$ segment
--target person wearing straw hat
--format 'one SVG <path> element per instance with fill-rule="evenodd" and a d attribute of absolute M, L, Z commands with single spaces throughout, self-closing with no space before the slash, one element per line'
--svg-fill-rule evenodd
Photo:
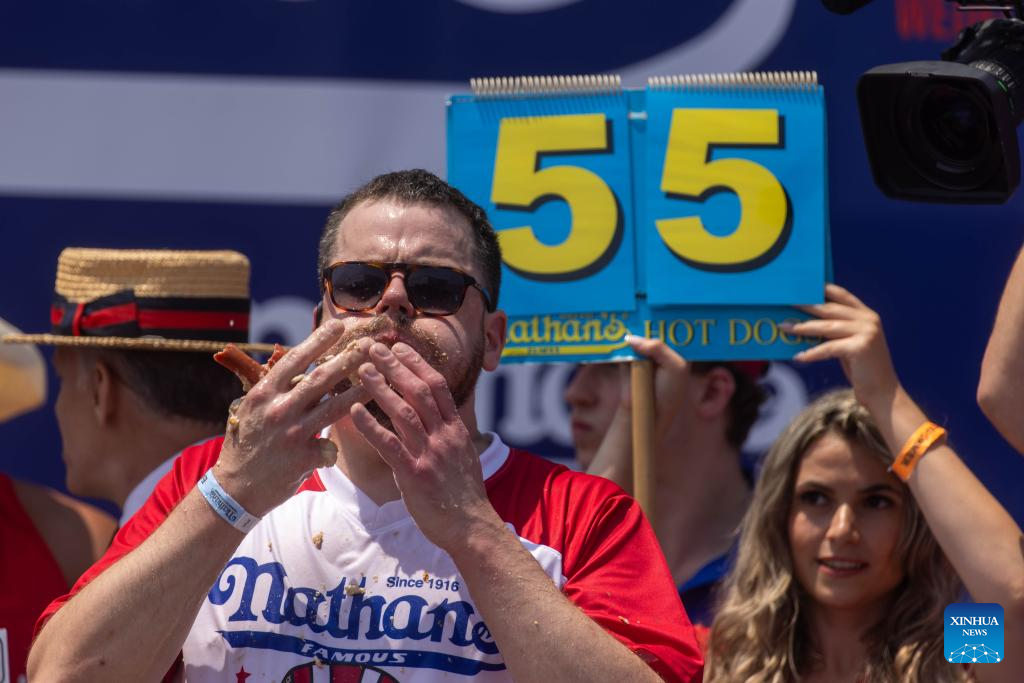
<path fill-rule="evenodd" d="M 33 626 L 37 617 L 53 599 L 66 592 L 85 570 L 102 555 L 114 532 L 115 520 L 101 510 L 47 487 L 15 479 L 0 472 L 0 587 L 0 629 L 6 629 L 6 640 L 0 647 L 6 647 L 8 658 L 7 681 L 23 681 Z M 18 346 L 0 346 L 0 424 L 45 404 L 46 394 L 45 360 L 34 346 Z M 0 318 L 0 334 L 18 334 L 18 330 Z"/>
<path fill-rule="evenodd" d="M 146 499 L 156 482 L 168 471 L 175 455 L 185 447 L 221 434 L 230 403 L 242 393 L 239 382 L 211 360 L 210 353 L 231 342 L 259 352 L 272 350 L 268 345 L 247 345 L 249 324 L 249 261 L 244 255 L 233 251 L 202 251 L 64 248 L 58 260 L 50 333 L 3 335 L 3 343 L 54 345 L 53 365 L 62 382 L 55 409 L 62 440 L 68 490 L 77 495 L 110 501 L 122 509 L 122 525 Z"/>
<path fill-rule="evenodd" d="M 308 339 L 290 350 L 253 385 L 229 419 L 224 440 L 186 450 L 143 508 L 121 530 L 107 554 L 66 597 L 50 606 L 41 618 L 28 669 L 39 680 L 156 680 L 173 669 L 190 682 L 227 680 L 437 682 L 473 677 L 486 681 L 699 681 L 701 656 L 652 531 L 635 501 L 605 479 L 580 473 L 504 445 L 496 434 L 480 433 L 474 413 L 474 386 L 481 370 L 496 368 L 505 341 L 506 315 L 497 307 L 501 259 L 497 236 L 481 208 L 426 170 L 381 175 L 345 199 L 328 217 L 319 253 L 323 321 Z"/>

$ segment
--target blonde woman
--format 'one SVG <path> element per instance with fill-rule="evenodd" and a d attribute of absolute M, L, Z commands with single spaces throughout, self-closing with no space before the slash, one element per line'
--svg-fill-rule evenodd
<path fill-rule="evenodd" d="M 1024 539 L 1020 528 L 945 442 L 933 431 L 908 452 L 924 453 L 910 470 L 900 457 L 905 482 L 888 468 L 928 419 L 902 387 L 893 368 L 878 316 L 844 288 L 828 285 L 825 304 L 805 308 L 818 319 L 792 325 L 794 333 L 823 337 L 825 342 L 797 356 L 801 362 L 838 358 L 853 388 L 820 397 L 793 421 L 769 452 L 741 529 L 736 565 L 726 581 L 708 646 L 706 682 L 841 683 L 976 681 L 983 683 L 1024 681 Z M 943 648 L 943 611 L 949 603 L 967 601 L 964 591 L 976 602 L 997 602 L 1005 608 L 1005 660 L 997 664 L 962 665 L 948 663 Z"/>

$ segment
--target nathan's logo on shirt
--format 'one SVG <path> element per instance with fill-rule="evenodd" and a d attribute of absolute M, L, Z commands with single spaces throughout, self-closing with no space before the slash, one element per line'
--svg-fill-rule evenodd
<path fill-rule="evenodd" d="M 1002 661 L 1004 654 L 1003 607 L 994 603 L 954 603 L 946 607 L 944 614 L 944 655 L 947 661 L 954 663 L 994 663 Z"/>
<path fill-rule="evenodd" d="M 220 635 L 234 648 L 244 647 L 277 650 L 315 658 L 326 664 L 385 665 L 436 669 L 469 676 L 484 670 L 505 670 L 492 636 L 469 602 L 444 600 L 433 605 L 414 592 L 394 596 L 372 595 L 365 590 L 365 577 L 355 586 L 345 577 L 334 587 L 326 590 L 309 587 L 285 587 L 285 568 L 278 561 L 261 564 L 251 557 L 239 556 L 229 562 L 207 597 L 212 605 L 222 606 L 231 601 L 235 609 L 225 618 L 229 624 L 256 622 L 303 627 L 312 635 L 310 639 L 263 631 L 224 630 Z M 365 648 L 366 642 L 385 639 L 395 641 L 419 641 L 443 644 L 438 649 L 397 649 L 394 643 L 382 642 L 379 649 Z M 360 641 L 361 648 L 338 647 L 338 640 Z"/>

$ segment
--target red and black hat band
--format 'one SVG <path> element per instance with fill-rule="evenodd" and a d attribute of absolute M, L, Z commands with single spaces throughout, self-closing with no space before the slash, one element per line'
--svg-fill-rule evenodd
<path fill-rule="evenodd" d="M 248 341 L 250 301 L 246 298 L 150 298 L 136 297 L 132 291 L 125 290 L 84 303 L 72 303 L 56 294 L 51 310 L 52 333 L 65 336 L 138 338 L 152 336 L 168 339 L 203 340 L 243 343 Z"/>

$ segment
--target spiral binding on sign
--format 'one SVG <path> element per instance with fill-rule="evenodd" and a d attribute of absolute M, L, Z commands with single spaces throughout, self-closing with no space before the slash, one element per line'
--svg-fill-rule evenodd
<path fill-rule="evenodd" d="M 652 77 L 648 79 L 648 88 L 655 90 L 677 90 L 715 92 L 729 90 L 784 90 L 812 92 L 818 88 L 817 71 L 774 71 L 772 72 L 747 72 L 704 74 L 690 74 Z"/>
<path fill-rule="evenodd" d="M 589 75 L 525 76 L 476 78 L 470 80 L 472 92 L 478 98 L 497 98 L 525 96 L 595 94 L 602 95 L 619 95 L 622 90 L 621 77 L 617 75 L 603 74 Z"/>

